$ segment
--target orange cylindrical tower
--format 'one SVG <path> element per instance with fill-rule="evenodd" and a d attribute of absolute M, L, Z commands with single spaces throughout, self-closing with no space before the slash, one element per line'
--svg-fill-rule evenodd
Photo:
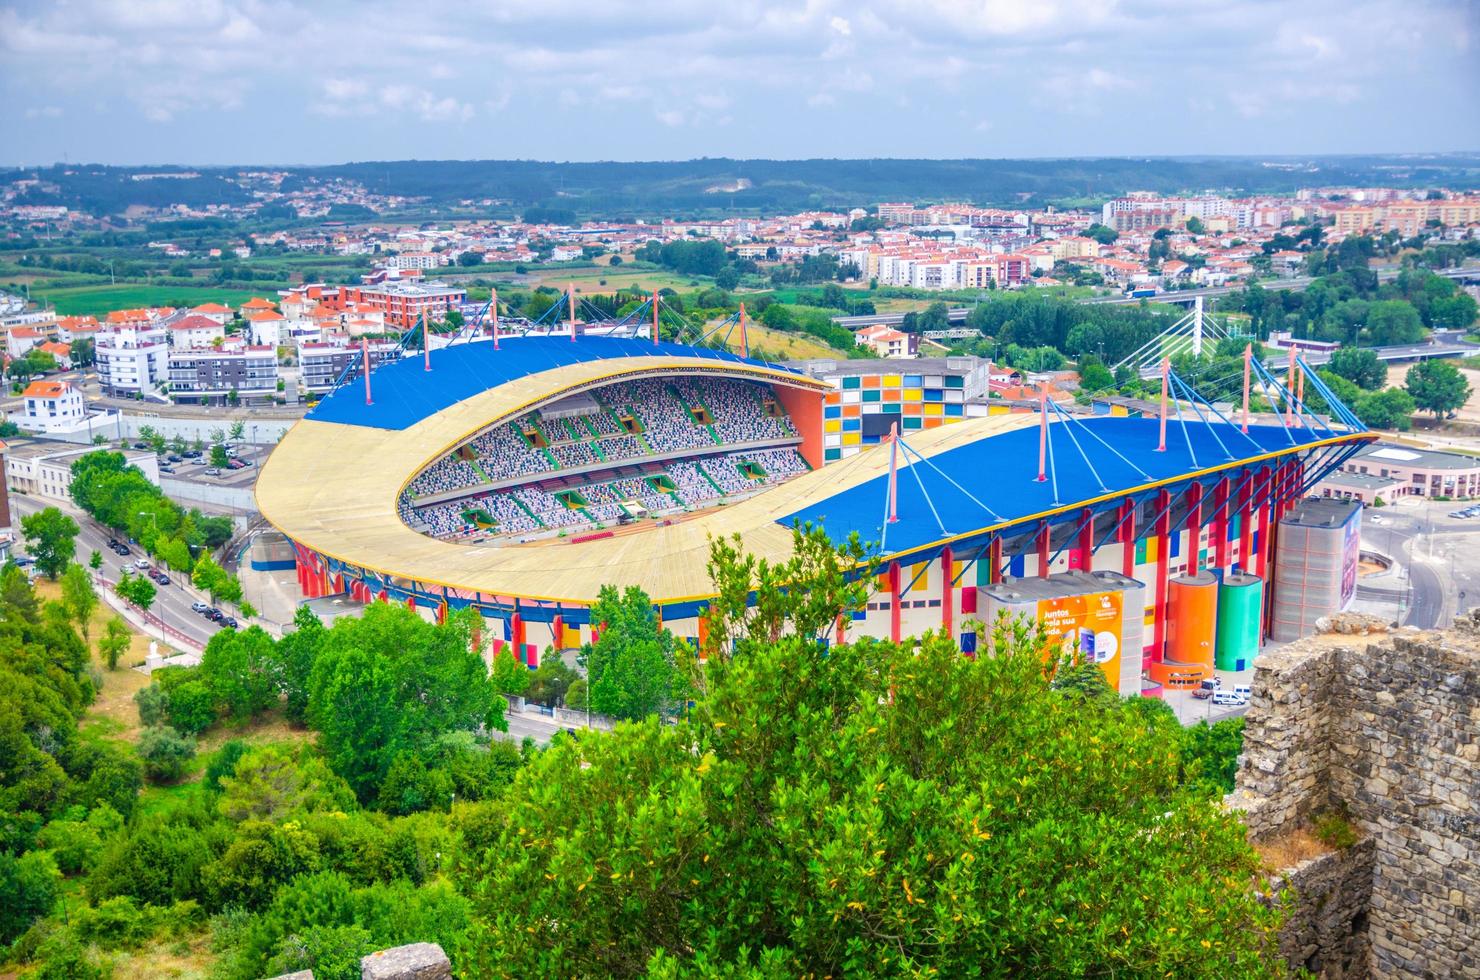
<path fill-rule="evenodd" d="M 1214 664 L 1218 590 L 1218 579 L 1209 571 L 1200 571 L 1192 575 L 1177 576 L 1169 584 L 1167 615 L 1167 648 L 1165 660 L 1180 664 L 1202 666 L 1210 677 Z"/>

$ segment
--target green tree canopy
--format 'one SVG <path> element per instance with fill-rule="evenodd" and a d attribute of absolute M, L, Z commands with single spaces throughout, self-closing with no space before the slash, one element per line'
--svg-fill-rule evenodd
<path fill-rule="evenodd" d="M 1418 409 L 1433 412 L 1436 418 L 1441 418 L 1463 406 L 1471 394 L 1471 386 L 1456 366 L 1448 361 L 1424 360 L 1410 368 L 1406 375 L 1406 388 Z"/>
<path fill-rule="evenodd" d="M 591 612 L 592 622 L 601 624 L 599 640 L 584 645 L 579 658 L 588 671 L 591 709 L 621 719 L 635 719 L 674 709 L 684 687 L 676 656 L 678 642 L 671 632 L 659 626 L 650 598 L 639 587 L 630 587 L 623 593 L 607 585 L 601 589 Z"/>
<path fill-rule="evenodd" d="M 52 506 L 21 518 L 21 526 L 27 549 L 39 570 L 50 579 L 55 581 L 75 556 L 75 540 L 79 532 L 79 527 L 73 519 L 58 508 Z"/>
<path fill-rule="evenodd" d="M 460 615 L 442 627 L 434 626 L 400 605 L 375 604 L 366 608 L 361 618 L 342 618 L 326 633 L 309 678 L 308 719 L 320 733 L 321 744 L 332 768 L 349 782 L 361 799 L 372 798 L 396 756 L 421 749 L 432 739 L 453 731 L 473 731 L 485 727 L 503 729 L 504 700 L 497 694 L 480 656 L 471 649 L 472 622 Z"/>

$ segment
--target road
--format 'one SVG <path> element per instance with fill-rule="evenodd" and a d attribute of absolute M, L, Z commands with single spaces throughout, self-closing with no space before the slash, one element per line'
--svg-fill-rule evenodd
<path fill-rule="evenodd" d="M 17 527 L 21 517 L 31 515 L 49 506 L 57 506 L 75 519 L 80 529 L 75 552 L 77 560 L 85 564 L 92 550 L 100 551 L 104 560 L 100 573 L 110 582 L 118 582 L 124 561 L 131 562 L 143 555 L 142 549 L 131 543 L 132 556 L 122 559 L 108 548 L 107 541 L 113 534 L 70 505 L 63 505 L 48 499 L 12 493 L 11 501 Z M 219 628 L 191 610 L 191 603 L 203 600 L 191 587 L 186 587 L 182 576 L 170 572 L 171 585 L 158 587 L 157 598 L 151 611 L 160 617 L 166 625 L 183 633 L 202 647 Z"/>
<path fill-rule="evenodd" d="M 1450 518 L 1448 514 L 1465 505 L 1425 501 L 1365 512 L 1363 538 L 1365 546 L 1397 558 L 1407 570 L 1407 607 L 1402 623 L 1424 629 L 1442 627 L 1467 606 L 1471 597 L 1480 597 L 1480 550 L 1476 545 L 1476 535 L 1480 535 L 1480 518 Z"/>

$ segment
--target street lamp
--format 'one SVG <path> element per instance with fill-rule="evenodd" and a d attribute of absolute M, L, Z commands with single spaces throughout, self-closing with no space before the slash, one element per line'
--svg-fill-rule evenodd
<path fill-rule="evenodd" d="M 161 643 L 167 643 L 166 628 L 164 618 L 165 603 L 161 594 L 157 613 L 161 630 Z M 158 531 L 157 513 L 153 512 L 137 512 L 137 516 L 141 518 L 147 516 L 151 519 L 151 523 L 157 535 Z M 141 541 L 141 549 L 144 548 Z M 146 612 L 146 622 L 147 620 L 147 610 Z"/>

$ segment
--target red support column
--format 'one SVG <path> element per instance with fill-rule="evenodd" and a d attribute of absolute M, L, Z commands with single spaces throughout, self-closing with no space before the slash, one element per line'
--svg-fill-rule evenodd
<path fill-rule="evenodd" d="M 1050 555 L 1049 547 L 1050 539 L 1050 528 L 1048 522 L 1045 520 L 1040 522 L 1040 527 L 1037 534 L 1038 577 L 1047 577 L 1049 573 Z"/>
<path fill-rule="evenodd" d="M 1000 536 L 994 536 L 988 550 L 988 560 L 990 564 L 988 578 L 989 585 L 999 583 L 1002 579 L 1003 564 L 1002 557 L 1002 540 Z"/>
<path fill-rule="evenodd" d="M 1257 487 L 1257 475 L 1254 470 L 1245 471 L 1239 498 L 1239 566 L 1244 573 L 1254 573 L 1254 566 L 1251 559 L 1251 541 L 1253 513 L 1252 503 Z"/>
<path fill-rule="evenodd" d="M 514 646 L 514 653 L 517 660 L 521 663 L 526 663 L 525 644 L 525 625 L 519 612 L 515 611 L 510 619 L 510 630 L 511 642 Z"/>
<path fill-rule="evenodd" d="M 1155 525 L 1155 540 L 1157 544 L 1156 576 L 1151 605 L 1153 610 L 1152 649 L 1152 659 L 1159 661 L 1163 659 L 1166 630 L 1165 625 L 1166 601 L 1170 556 L 1169 538 L 1170 520 L 1170 494 L 1165 490 L 1160 490 L 1156 499 L 1157 517 Z"/>
<path fill-rule="evenodd" d="M 890 596 L 890 635 L 893 642 L 898 643 L 901 639 L 901 605 L 900 583 L 901 571 L 899 563 L 895 561 L 890 564 L 888 570 L 888 581 Z"/>
<path fill-rule="evenodd" d="M 1201 483 L 1195 482 L 1188 486 L 1187 495 L 1188 514 L 1186 523 L 1188 546 L 1188 556 L 1187 567 L 1189 574 L 1194 573 L 1200 569 L 1199 553 L 1200 549 L 1203 487 Z"/>
<path fill-rule="evenodd" d="M 552 624 L 553 646 L 557 651 L 564 648 L 564 622 L 562 616 L 556 615 L 553 619 Z M 703 621 L 701 617 L 701 633 L 704 631 L 702 627 Z"/>
<path fill-rule="evenodd" d="M 1118 539 L 1122 546 L 1122 574 L 1128 577 L 1134 577 L 1135 570 L 1136 508 L 1134 501 L 1127 500 L 1122 503 L 1118 516 L 1121 520 L 1119 527 Z"/>
<path fill-rule="evenodd" d="M 835 624 L 835 645 L 841 645 L 846 642 L 846 623 L 844 615 L 840 614 L 836 617 Z"/>
<path fill-rule="evenodd" d="M 1214 537 L 1215 568 L 1227 572 L 1229 565 L 1229 552 L 1228 533 L 1231 485 L 1229 479 L 1226 477 L 1215 486 L 1214 499 L 1215 518 L 1212 524 L 1212 533 Z"/>
<path fill-rule="evenodd" d="M 1080 517 L 1081 525 L 1077 547 L 1078 555 L 1078 566 L 1081 571 L 1088 572 L 1092 570 L 1094 549 L 1094 534 L 1093 513 L 1091 508 L 1086 507 L 1082 509 Z"/>
<path fill-rule="evenodd" d="M 1257 506 L 1259 517 L 1259 525 L 1258 574 L 1269 579 L 1269 568 L 1270 550 L 1275 520 L 1274 498 L 1278 487 L 1278 468 L 1264 467 L 1262 471 L 1261 490 L 1261 498 Z"/>
<path fill-rule="evenodd" d="M 945 547 L 941 554 L 942 578 L 941 595 L 942 629 L 946 636 L 953 636 L 954 602 L 954 557 L 951 548 Z"/>

